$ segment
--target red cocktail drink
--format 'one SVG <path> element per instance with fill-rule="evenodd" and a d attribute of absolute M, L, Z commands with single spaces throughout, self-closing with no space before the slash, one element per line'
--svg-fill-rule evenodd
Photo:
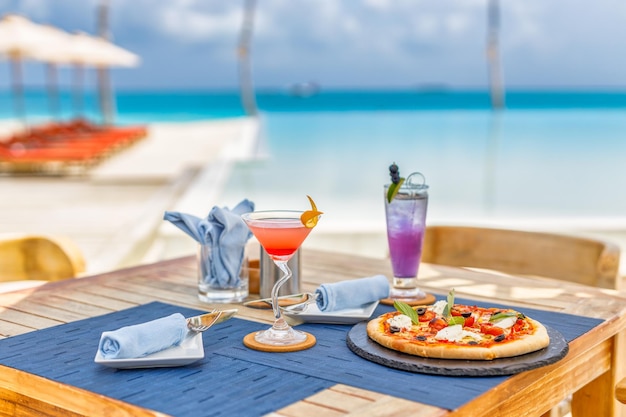
<path fill-rule="evenodd" d="M 242 218 L 269 256 L 284 274 L 273 287 L 271 292 L 272 304 L 275 320 L 271 329 L 258 332 L 254 335 L 254 340 L 260 344 L 283 347 L 288 346 L 298 346 L 306 343 L 311 338 L 305 333 L 294 329 L 283 319 L 277 300 L 279 289 L 292 275 L 287 263 L 310 233 L 321 213 L 317 211 L 312 202 L 313 210 L 308 212 L 296 211 L 261 211 L 244 214 Z"/>
<path fill-rule="evenodd" d="M 274 260 L 281 260 L 288 261 L 306 238 L 312 229 L 304 226 L 298 217 L 297 219 L 281 218 L 258 219 L 258 221 L 252 220 L 248 222 L 248 226 L 270 257 Z"/>

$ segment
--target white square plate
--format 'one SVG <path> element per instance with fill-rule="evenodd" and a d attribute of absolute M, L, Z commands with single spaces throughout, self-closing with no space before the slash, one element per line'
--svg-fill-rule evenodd
<path fill-rule="evenodd" d="M 117 359 L 105 359 L 98 349 L 94 361 L 99 364 L 114 368 L 123 369 L 182 366 L 189 364 L 204 358 L 204 349 L 202 341 L 202 333 L 196 333 L 196 334 L 185 338 L 180 345 L 139 358 Z"/>
<path fill-rule="evenodd" d="M 289 307 L 283 308 L 282 311 L 284 315 L 293 319 L 311 323 L 340 324 L 352 324 L 369 319 L 379 303 L 379 301 L 375 301 L 358 308 L 348 309 L 329 312 L 324 312 L 320 311 L 315 303 L 310 304 L 303 312 L 290 311 Z"/>

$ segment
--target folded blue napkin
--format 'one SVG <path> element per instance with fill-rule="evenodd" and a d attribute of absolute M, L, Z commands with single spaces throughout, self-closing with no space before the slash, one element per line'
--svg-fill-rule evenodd
<path fill-rule="evenodd" d="M 329 312 L 353 308 L 357 308 L 369 303 L 388 297 L 390 289 L 388 279 L 382 275 L 377 275 L 371 277 L 344 281 L 328 284 L 322 284 L 316 291 L 317 298 L 316 300 L 319 310 L 323 312 Z"/>
<path fill-rule="evenodd" d="M 202 281 L 212 286 L 224 288 L 239 286 L 240 278 L 239 278 L 243 260 L 245 246 L 252 234 L 241 218 L 242 214 L 254 211 L 254 203 L 245 199 L 231 210 L 226 207 L 213 207 L 205 220 L 189 214 L 166 211 L 163 219 L 169 221 L 201 244 L 209 246 L 208 265 L 207 274 Z"/>
<path fill-rule="evenodd" d="M 126 326 L 114 331 L 103 332 L 100 339 L 99 346 L 99 350 L 104 359 L 118 359 L 139 358 L 180 344 L 188 332 L 186 320 L 184 316 L 178 312 L 169 316 L 161 318 L 140 324 L 130 326 Z"/>

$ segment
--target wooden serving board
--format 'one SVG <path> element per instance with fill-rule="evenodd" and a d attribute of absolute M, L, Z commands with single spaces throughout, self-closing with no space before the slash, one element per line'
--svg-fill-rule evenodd
<path fill-rule="evenodd" d="M 496 359 L 489 361 L 441 359 L 424 358 L 407 354 L 389 349 L 380 345 L 369 338 L 366 330 L 367 322 L 360 322 L 351 329 L 347 336 L 347 345 L 355 354 L 373 362 L 389 367 L 411 372 L 451 376 L 495 376 L 510 375 L 548 365 L 556 362 L 565 357 L 569 349 L 568 343 L 558 331 L 546 326 L 550 339 L 550 345 L 544 349 L 517 357 Z"/>

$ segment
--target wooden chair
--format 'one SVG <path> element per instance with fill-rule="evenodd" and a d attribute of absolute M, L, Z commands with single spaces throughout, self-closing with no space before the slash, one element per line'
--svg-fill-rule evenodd
<path fill-rule="evenodd" d="M 617 400 L 624 404 L 626 404 L 626 378 L 623 378 L 616 386 L 615 391 L 615 395 Z"/>
<path fill-rule="evenodd" d="M 85 271 L 85 261 L 81 251 L 70 239 L 59 236 L 25 235 L 13 235 L 9 236 L 0 236 L 0 292 L 4 292 L 36 285 L 50 281 L 56 281 L 76 277 Z"/>
<path fill-rule="evenodd" d="M 557 234 L 514 230 L 457 226 L 428 226 L 425 234 L 422 258 L 422 262 L 444 265 L 490 269 L 512 274 L 541 276 L 603 288 L 616 289 L 620 288 L 619 269 L 620 250 L 618 246 L 612 243 L 594 239 Z M 562 416 L 567 415 L 571 409 L 569 397 L 552 410 L 544 414 L 543 417 Z M 620 391 L 626 401 L 626 378 Z"/>
<path fill-rule="evenodd" d="M 422 262 L 454 266 L 491 269 L 513 274 L 543 276 L 602 288 L 619 289 L 620 283 L 618 278 L 620 251 L 618 246 L 612 243 L 588 238 L 549 233 L 461 226 L 428 226 L 425 235 Z"/>

